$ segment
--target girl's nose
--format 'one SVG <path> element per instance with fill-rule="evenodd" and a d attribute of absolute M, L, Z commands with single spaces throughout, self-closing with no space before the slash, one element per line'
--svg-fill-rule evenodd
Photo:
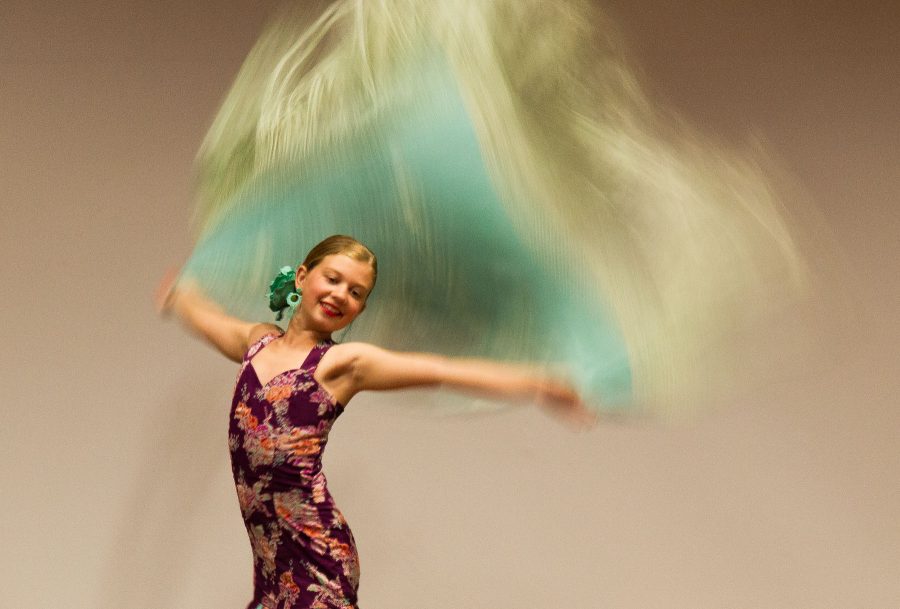
<path fill-rule="evenodd" d="M 341 284 L 334 286 L 332 292 L 332 296 L 339 299 L 344 300 L 346 299 L 346 286 Z"/>

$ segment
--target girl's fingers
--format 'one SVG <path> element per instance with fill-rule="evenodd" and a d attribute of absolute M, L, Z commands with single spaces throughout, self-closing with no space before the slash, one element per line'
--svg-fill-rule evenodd
<path fill-rule="evenodd" d="M 566 423 L 580 429 L 585 429 L 595 426 L 598 421 L 598 414 L 583 402 L 577 391 L 570 386 L 562 383 L 549 381 L 541 389 L 538 394 L 540 405 L 552 415 L 561 419 Z"/>
<path fill-rule="evenodd" d="M 171 301 L 174 294 L 174 289 L 176 285 L 179 274 L 179 269 L 172 267 L 167 270 L 157 287 L 154 296 L 154 302 L 158 313 L 163 314 L 167 313 L 171 305 Z"/>

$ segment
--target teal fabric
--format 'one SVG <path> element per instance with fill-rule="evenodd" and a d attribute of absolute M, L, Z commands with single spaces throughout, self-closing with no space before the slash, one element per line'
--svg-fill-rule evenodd
<path fill-rule="evenodd" d="M 351 234 L 372 249 L 379 258 L 379 279 L 365 312 L 351 327 L 343 340 L 366 340 L 389 348 L 564 365 L 578 385 L 605 408 L 620 408 L 629 402 L 632 378 L 624 342 L 596 287 L 585 284 L 574 267 L 569 274 L 547 264 L 547 257 L 519 235 L 487 171 L 473 125 L 447 68 L 439 64 L 417 77 L 420 95 L 416 103 L 385 109 L 371 128 L 324 151 L 313 166 L 285 166 L 254 179 L 239 191 L 232 210 L 201 238 L 185 270 L 215 298 L 242 316 L 271 320 L 265 296 L 268 283 L 283 265 L 297 265 L 313 245 L 330 234 Z"/>

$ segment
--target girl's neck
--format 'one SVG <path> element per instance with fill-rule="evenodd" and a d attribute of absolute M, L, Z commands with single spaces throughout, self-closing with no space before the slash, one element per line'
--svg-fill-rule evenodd
<path fill-rule="evenodd" d="M 314 330 L 306 327 L 299 315 L 296 315 L 291 318 L 285 333 L 282 337 L 285 345 L 295 347 L 310 347 L 324 340 L 330 340 L 331 333 Z"/>

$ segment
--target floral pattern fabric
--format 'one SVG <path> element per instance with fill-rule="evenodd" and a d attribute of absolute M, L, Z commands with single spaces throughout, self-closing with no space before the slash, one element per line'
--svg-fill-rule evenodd
<path fill-rule="evenodd" d="M 238 499 L 249 536 L 254 559 L 254 597 L 246 609 L 356 609 L 359 568 L 358 555 L 351 531 L 328 491 L 321 460 L 331 427 L 344 408 L 312 378 L 319 362 L 333 342 L 324 341 L 315 346 L 300 367 L 280 373 L 265 384 L 261 383 L 252 364 L 251 358 L 278 336 L 273 334 L 264 337 L 250 347 L 243 360 L 237 381 L 230 417 L 229 446 Z"/>

